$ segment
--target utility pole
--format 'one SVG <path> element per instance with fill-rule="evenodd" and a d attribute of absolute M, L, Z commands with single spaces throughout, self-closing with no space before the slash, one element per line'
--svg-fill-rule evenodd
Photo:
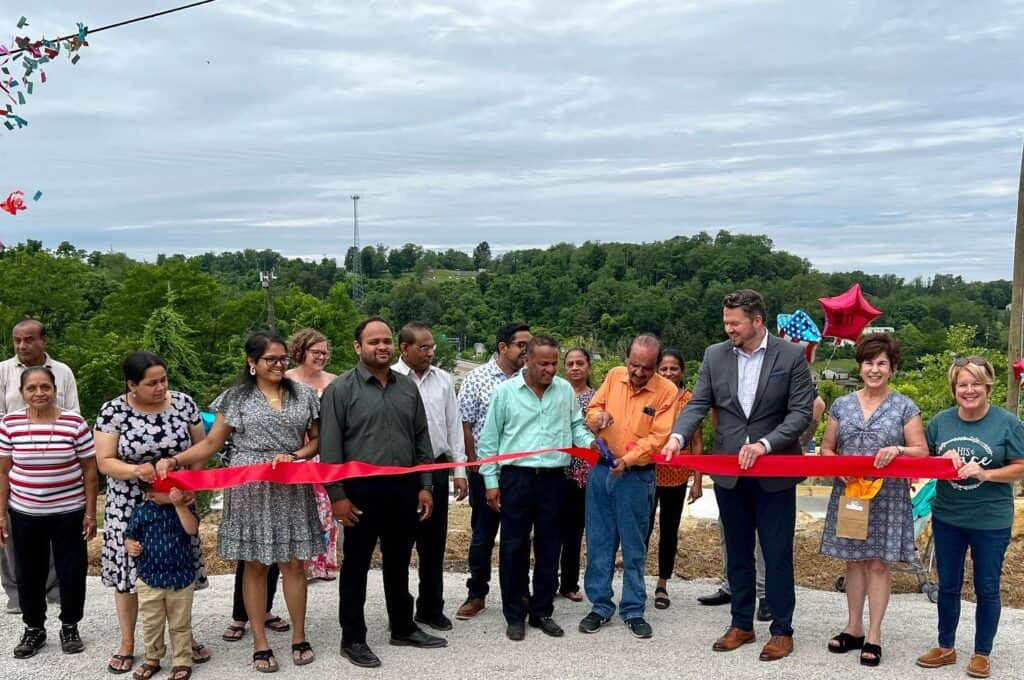
<path fill-rule="evenodd" d="M 1023 348 L 1022 325 L 1024 318 L 1024 259 L 1024 148 L 1022 148 L 1022 156 L 1018 195 L 1018 203 L 1014 251 L 1014 259 L 1008 347 L 1008 376 L 1007 409 L 1019 416 L 1020 383 L 1014 377 L 1013 364 L 1021 358 Z"/>
<path fill-rule="evenodd" d="M 267 323 L 269 330 L 276 331 L 276 319 L 272 289 L 272 282 L 276 279 L 276 275 L 273 270 L 268 271 L 259 271 L 261 285 L 265 291 L 267 310 Z"/>
<path fill-rule="evenodd" d="M 350 197 L 353 202 L 353 246 L 355 250 L 353 260 L 353 271 L 354 279 L 352 293 L 353 300 L 358 303 L 362 300 L 363 294 L 363 285 L 360 242 L 358 224 L 358 212 L 357 208 L 360 195 L 354 194 Z"/>

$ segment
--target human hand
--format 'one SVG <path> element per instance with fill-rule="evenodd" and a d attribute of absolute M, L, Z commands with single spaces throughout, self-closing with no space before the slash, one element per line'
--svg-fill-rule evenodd
<path fill-rule="evenodd" d="M 958 475 L 959 479 L 974 478 L 983 482 L 988 480 L 990 476 L 990 471 L 985 469 L 977 461 L 971 461 L 960 466 L 958 470 Z"/>
<path fill-rule="evenodd" d="M 748 470 L 753 466 L 758 458 L 766 453 L 764 445 L 758 442 L 747 444 L 741 447 L 738 455 L 739 465 L 741 470 Z"/>
<path fill-rule="evenodd" d="M 155 470 L 155 475 L 161 479 L 166 479 L 167 475 L 170 471 L 174 471 L 177 467 L 176 461 L 171 456 L 166 458 L 162 458 L 156 463 Z"/>
<path fill-rule="evenodd" d="M 133 539 L 124 539 L 124 546 L 126 554 L 133 557 L 138 557 L 142 552 L 143 548 L 141 543 Z"/>
<path fill-rule="evenodd" d="M 615 421 L 613 417 L 609 412 L 602 411 L 597 414 L 595 421 L 595 426 L 597 431 L 603 430 L 609 426 Z"/>
<path fill-rule="evenodd" d="M 9 534 L 6 516 L 6 511 L 0 517 L 0 547 L 5 547 Z"/>
<path fill-rule="evenodd" d="M 134 466 L 134 475 L 136 479 L 149 483 L 152 483 L 156 477 L 157 469 L 150 462 Z M 170 459 L 164 459 L 158 461 L 158 465 L 164 461 Z M 162 478 L 167 477 L 165 472 Z"/>
<path fill-rule="evenodd" d="M 964 465 L 965 463 L 958 451 L 952 450 L 948 450 L 943 452 L 940 457 L 949 459 L 953 462 L 954 467 L 958 469 Z"/>
<path fill-rule="evenodd" d="M 173 505 L 178 506 L 187 504 L 187 498 L 185 493 L 180 489 L 176 487 L 172 487 L 168 493 L 168 498 Z"/>
<path fill-rule="evenodd" d="M 897 456 L 901 455 L 900 447 L 896 446 L 890 446 L 886 447 L 883 447 L 878 450 L 874 459 L 874 467 L 879 469 L 885 467 L 894 460 Z"/>
<path fill-rule="evenodd" d="M 454 500 L 459 501 L 464 500 L 468 495 L 468 481 L 464 478 L 455 478 L 453 483 L 454 485 Z"/>
<path fill-rule="evenodd" d="M 487 489 L 485 495 L 487 505 L 495 512 L 500 512 L 501 507 L 500 494 L 500 489 L 495 488 L 493 489 Z"/>
<path fill-rule="evenodd" d="M 614 462 L 610 471 L 610 474 L 617 477 L 622 475 L 628 468 L 623 458 L 617 458 Z"/>
<path fill-rule="evenodd" d="M 661 452 L 665 457 L 666 462 L 670 461 L 673 456 L 679 454 L 682 447 L 681 442 L 676 438 L 670 436 L 663 447 Z"/>
<path fill-rule="evenodd" d="M 433 497 L 433 492 L 429 490 L 424 489 L 419 491 L 418 500 L 418 507 L 419 521 L 426 521 L 432 514 L 433 506 L 434 502 Z"/>
<path fill-rule="evenodd" d="M 693 483 L 688 493 L 688 504 L 691 504 L 702 498 L 703 494 L 702 483 L 702 477 L 698 474 L 694 479 Z"/>
<path fill-rule="evenodd" d="M 286 463 L 293 462 L 297 459 L 293 453 L 282 453 L 275 455 L 271 462 L 272 469 L 276 469 L 277 463 Z"/>
<path fill-rule="evenodd" d="M 363 512 L 347 498 L 332 503 L 332 512 L 335 518 L 344 526 L 353 526 L 359 523 L 359 517 Z"/>
<path fill-rule="evenodd" d="M 92 517 L 84 515 L 82 527 L 82 533 L 83 539 L 87 542 L 96 536 L 97 530 L 96 520 L 95 516 Z"/>

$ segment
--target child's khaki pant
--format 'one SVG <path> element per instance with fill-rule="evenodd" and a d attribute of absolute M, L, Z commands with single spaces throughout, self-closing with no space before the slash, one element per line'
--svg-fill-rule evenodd
<path fill-rule="evenodd" d="M 192 666 L 191 633 L 191 616 L 194 588 L 193 583 L 180 590 L 153 588 L 137 579 L 136 588 L 138 596 L 139 611 L 143 626 L 143 634 L 146 651 L 146 658 L 159 661 L 164 657 L 167 651 L 164 640 L 164 624 L 166 620 L 171 645 L 173 666 Z"/>

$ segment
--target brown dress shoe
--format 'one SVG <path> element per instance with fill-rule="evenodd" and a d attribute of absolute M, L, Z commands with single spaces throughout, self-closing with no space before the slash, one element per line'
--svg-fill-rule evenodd
<path fill-rule="evenodd" d="M 968 675 L 975 678 L 988 678 L 991 673 L 989 659 L 986 655 L 973 654 L 966 670 Z"/>
<path fill-rule="evenodd" d="M 793 650 L 793 640 L 792 636 L 772 636 L 768 642 L 763 647 L 759 657 L 760 661 L 773 661 L 781 659 L 790 655 Z"/>
<path fill-rule="evenodd" d="M 712 646 L 713 651 L 720 652 L 731 651 L 745 644 L 752 643 L 757 639 L 753 630 L 747 631 L 734 627 L 730 627 Z"/>
<path fill-rule="evenodd" d="M 474 618 L 476 615 L 485 610 L 485 600 L 481 598 L 470 597 L 460 606 L 454 617 L 459 620 L 468 620 Z"/>
<path fill-rule="evenodd" d="M 948 665 L 955 664 L 957 660 L 956 651 L 952 649 L 947 650 L 939 647 L 931 649 L 917 659 L 916 663 L 919 667 L 928 668 L 937 668 Z"/>

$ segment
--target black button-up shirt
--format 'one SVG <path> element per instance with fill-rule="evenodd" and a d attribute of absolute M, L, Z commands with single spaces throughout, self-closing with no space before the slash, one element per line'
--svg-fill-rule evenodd
<path fill-rule="evenodd" d="M 338 463 L 357 461 L 375 465 L 408 467 L 434 462 L 426 414 L 420 393 L 413 381 L 389 368 L 387 382 L 383 386 L 361 361 L 357 366 L 336 378 L 323 393 L 321 404 L 319 442 L 321 462 Z M 347 498 L 342 482 L 324 485 L 332 502 Z M 431 486 L 432 474 L 425 472 L 420 475 L 423 488 Z"/>

